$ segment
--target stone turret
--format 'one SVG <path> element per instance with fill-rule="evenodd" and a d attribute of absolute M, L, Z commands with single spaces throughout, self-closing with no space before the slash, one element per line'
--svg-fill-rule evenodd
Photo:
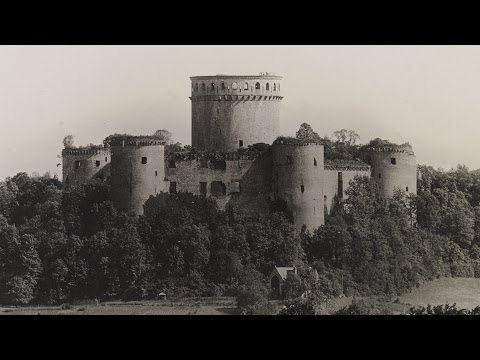
<path fill-rule="evenodd" d="M 319 226 L 324 224 L 324 207 L 323 198 L 324 176 L 324 148 L 322 144 L 311 142 L 304 142 L 293 139 L 278 139 L 272 144 L 273 166 L 273 174 L 272 178 L 274 193 L 274 197 L 285 201 L 288 209 L 292 212 L 295 226 L 299 231 L 304 224 L 308 230 L 312 231 Z"/>
<path fill-rule="evenodd" d="M 389 144 L 387 145 L 370 147 L 366 149 L 367 159 L 372 167 L 372 177 L 379 183 L 381 195 L 386 198 L 393 198 L 395 188 L 407 194 L 417 194 L 417 173 L 416 158 L 411 146 L 409 144 L 399 145 Z"/>
<path fill-rule="evenodd" d="M 118 209 L 126 211 L 130 216 L 138 216 L 143 214 L 143 206 L 145 202 L 150 196 L 166 190 L 165 175 L 164 152 L 164 142 L 152 137 L 117 136 L 109 139 L 108 141 L 111 147 L 112 157 L 111 167 L 112 181 L 112 198 Z"/>
<path fill-rule="evenodd" d="M 66 148 L 62 150 L 62 164 L 63 182 L 65 186 L 74 186 L 83 184 L 95 177 L 108 177 L 110 174 L 110 162 L 111 156 L 109 148 L 102 145 L 90 146 L 78 148 Z"/>

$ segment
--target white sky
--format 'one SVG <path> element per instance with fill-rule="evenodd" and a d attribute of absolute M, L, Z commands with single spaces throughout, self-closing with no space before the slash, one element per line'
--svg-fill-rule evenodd
<path fill-rule="evenodd" d="M 325 135 L 342 128 L 353 129 L 360 134 L 362 143 L 376 137 L 396 142 L 410 141 L 416 153 L 418 163 L 448 168 L 460 163 L 472 169 L 480 168 L 480 91 L 480 46 L 0 46 L 0 180 L 21 171 L 57 174 L 61 177 L 61 167 L 56 168 L 64 135 L 75 135 L 75 145 L 100 142 L 111 133 L 150 134 L 161 128 L 168 129 L 181 144 L 191 144 L 190 76 L 222 74 L 257 74 L 261 72 L 273 72 L 284 77 L 282 88 L 284 96 L 281 115 L 281 130 L 284 135 L 293 135 L 303 121 L 309 123 L 319 134 Z"/>

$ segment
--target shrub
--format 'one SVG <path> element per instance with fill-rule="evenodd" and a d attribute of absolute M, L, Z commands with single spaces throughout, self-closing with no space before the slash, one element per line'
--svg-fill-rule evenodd
<path fill-rule="evenodd" d="M 315 311 L 314 307 L 313 302 L 308 300 L 302 299 L 295 299 L 297 300 L 289 301 L 284 308 L 280 311 L 279 315 L 315 315 Z"/>
<path fill-rule="evenodd" d="M 364 299 L 359 300 L 353 299 L 352 304 L 343 308 L 336 312 L 336 315 L 390 315 L 392 314 L 391 310 L 387 307 L 385 303 L 375 300 L 362 300 Z"/>

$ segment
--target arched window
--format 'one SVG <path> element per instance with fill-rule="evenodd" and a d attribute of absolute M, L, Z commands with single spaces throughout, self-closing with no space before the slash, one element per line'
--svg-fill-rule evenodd
<path fill-rule="evenodd" d="M 244 90 L 248 90 L 249 88 L 248 84 L 246 81 L 244 84 Z"/>
<path fill-rule="evenodd" d="M 255 85 L 255 89 L 258 90 L 260 89 L 260 84 L 258 81 Z"/>
<path fill-rule="evenodd" d="M 266 91 L 269 91 L 269 83 L 267 83 L 266 86 Z"/>
<path fill-rule="evenodd" d="M 221 84 L 221 89 L 224 90 L 225 90 L 225 84 L 223 81 Z"/>
<path fill-rule="evenodd" d="M 215 91 L 215 84 L 213 83 L 212 82 L 211 87 L 212 92 Z"/>
<path fill-rule="evenodd" d="M 232 84 L 232 89 L 235 90 L 239 87 L 238 86 L 236 82 L 235 82 L 233 83 Z"/>
<path fill-rule="evenodd" d="M 205 91 L 206 89 L 206 87 L 205 83 L 202 83 L 202 91 Z"/>
<path fill-rule="evenodd" d="M 274 83 L 273 90 L 274 91 L 276 91 L 276 83 Z"/>

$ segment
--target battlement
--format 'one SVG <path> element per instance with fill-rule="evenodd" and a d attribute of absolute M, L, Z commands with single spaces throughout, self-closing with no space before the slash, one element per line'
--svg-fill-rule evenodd
<path fill-rule="evenodd" d="M 347 160 L 325 160 L 324 165 L 324 169 L 327 170 L 332 170 L 353 171 L 370 171 L 371 167 L 367 164 L 361 161 Z"/>
<path fill-rule="evenodd" d="M 250 160 L 255 160 L 258 156 L 258 154 L 241 154 L 237 152 L 221 153 L 196 153 L 198 152 L 184 153 L 181 152 L 177 153 L 168 154 L 168 158 L 173 160 L 180 161 L 189 161 L 212 160 L 223 160 L 227 161 Z"/>
<path fill-rule="evenodd" d="M 281 76 L 277 76 L 276 74 L 267 72 L 265 73 L 259 73 L 259 75 L 235 75 L 219 74 L 215 75 L 193 76 L 189 78 L 192 80 L 211 80 L 232 79 L 248 79 L 252 80 L 257 79 L 265 79 L 280 80 L 284 78 Z"/>
<path fill-rule="evenodd" d="M 190 97 L 190 100 L 195 101 L 259 101 L 263 100 L 263 101 L 267 100 L 280 101 L 283 99 L 283 96 L 271 95 L 221 95 L 213 94 L 211 95 L 202 95 L 194 96 Z"/>
<path fill-rule="evenodd" d="M 100 146 L 79 148 L 64 148 L 62 151 L 62 156 L 73 155 L 73 156 L 86 155 L 91 155 L 108 154 L 110 153 L 110 149 L 101 145 Z"/>
<path fill-rule="evenodd" d="M 299 139 L 291 137 L 278 137 L 273 143 L 273 145 L 278 145 L 299 146 L 323 146 L 323 142 L 317 141 L 310 139 Z"/>
<path fill-rule="evenodd" d="M 405 153 L 409 155 L 414 155 L 414 153 L 412 149 L 407 147 L 395 147 L 387 146 L 383 147 L 382 146 L 378 147 L 374 147 L 366 148 L 365 151 L 370 152 L 379 152 L 398 153 Z"/>
<path fill-rule="evenodd" d="M 130 146 L 137 146 L 135 147 L 144 146 L 153 146 L 164 145 L 167 143 L 156 136 L 141 136 L 119 135 L 114 135 L 106 138 L 104 141 L 105 144 L 109 144 L 111 146 L 123 146 L 121 147 Z"/>

